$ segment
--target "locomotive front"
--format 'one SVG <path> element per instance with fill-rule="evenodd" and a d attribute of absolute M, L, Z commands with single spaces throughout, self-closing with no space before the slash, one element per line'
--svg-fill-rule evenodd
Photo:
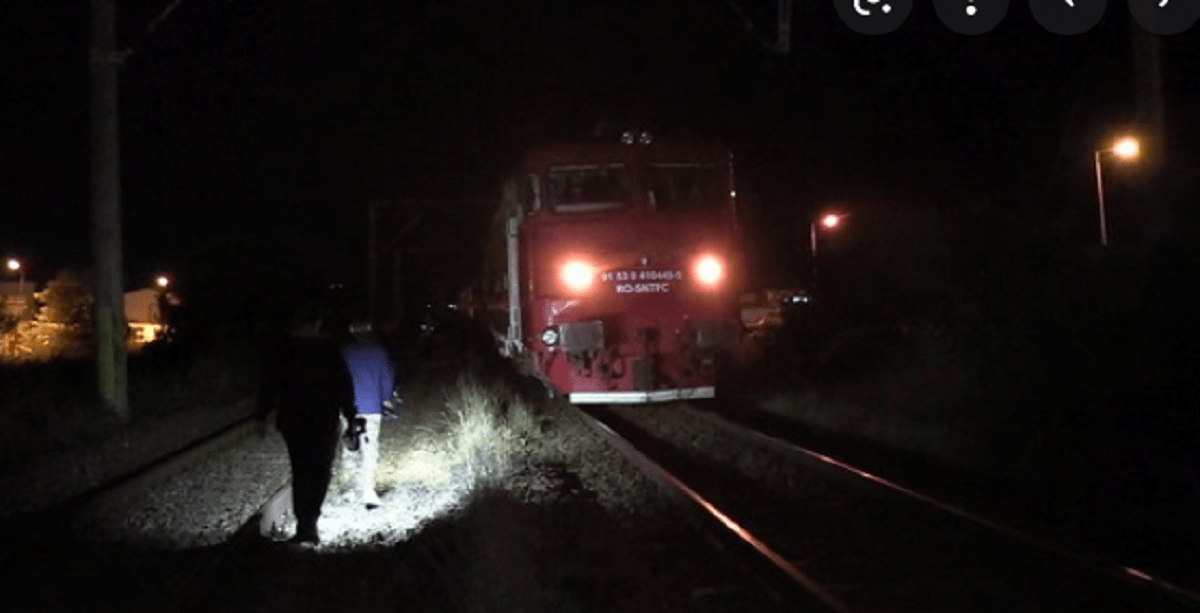
<path fill-rule="evenodd" d="M 573 403 L 637 403 L 713 397 L 720 366 L 739 344 L 741 330 L 736 301 L 736 213 L 729 151 L 717 146 L 642 144 L 622 146 L 585 146 L 546 148 L 527 155 L 525 180 L 530 208 L 519 230 L 523 352 L 532 369 Z"/>

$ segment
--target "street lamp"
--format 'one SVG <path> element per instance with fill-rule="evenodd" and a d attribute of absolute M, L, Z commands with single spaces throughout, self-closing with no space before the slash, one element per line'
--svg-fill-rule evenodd
<path fill-rule="evenodd" d="M 155 282 L 157 286 L 161 289 L 166 289 L 169 284 L 169 278 L 164 275 L 161 275 L 156 278 Z"/>
<path fill-rule="evenodd" d="M 818 249 L 818 225 L 822 228 L 829 230 L 834 229 L 840 225 L 841 221 L 845 214 L 840 215 L 836 214 L 826 214 L 810 220 L 810 249 L 811 277 L 814 287 L 817 283 L 818 277 L 818 265 L 817 261 Z"/>
<path fill-rule="evenodd" d="M 1135 158 L 1139 155 L 1140 147 L 1139 142 L 1130 136 L 1122 139 L 1108 149 L 1096 150 L 1094 154 L 1094 158 L 1098 199 L 1098 206 L 1100 242 L 1103 247 L 1108 247 L 1108 236 L 1102 172 L 1101 155 L 1105 153 L 1111 153 L 1120 159 L 1127 160 Z"/>
<path fill-rule="evenodd" d="M 15 258 L 9 258 L 7 261 L 7 268 L 11 271 L 17 272 L 19 275 L 19 284 L 18 293 L 22 296 L 24 296 L 24 271 L 20 261 Z"/>

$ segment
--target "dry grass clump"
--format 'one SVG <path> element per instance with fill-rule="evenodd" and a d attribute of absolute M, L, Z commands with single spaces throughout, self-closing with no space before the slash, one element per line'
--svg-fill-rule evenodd
<path fill-rule="evenodd" d="M 401 486 L 416 484 L 432 487 L 444 486 L 452 477 L 466 478 L 473 489 L 483 489 L 500 484 L 524 459 L 528 446 L 539 427 L 533 407 L 504 380 L 485 376 L 478 372 L 464 371 L 444 390 L 439 407 L 411 407 L 412 423 L 406 425 L 398 436 L 392 438 L 393 449 L 384 451 L 390 460 L 381 461 L 377 481 L 381 490 L 390 490 Z M 388 447 L 388 438 L 384 437 L 384 445 Z"/>

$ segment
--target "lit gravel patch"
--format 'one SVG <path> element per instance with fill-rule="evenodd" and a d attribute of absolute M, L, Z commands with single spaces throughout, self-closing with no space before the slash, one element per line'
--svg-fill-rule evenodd
<path fill-rule="evenodd" d="M 660 504 L 661 497 L 648 480 L 626 467 L 621 456 L 598 439 L 573 413 L 562 411 L 542 439 L 528 443 L 510 475 L 482 475 L 489 466 L 460 464 L 434 469 L 413 464 L 433 464 L 433 460 L 405 448 L 404 420 L 387 421 L 382 425 L 379 476 L 381 507 L 368 511 L 352 492 L 341 487 L 345 480 L 336 474 L 318 523 L 322 541 L 316 551 L 334 553 L 368 547 L 390 547 L 406 540 L 431 520 L 452 515 L 467 505 L 485 478 L 518 500 L 533 504 L 553 504 L 572 497 L 588 497 L 615 517 L 641 513 Z M 291 478 L 285 447 L 276 432 L 265 438 L 250 435 L 235 447 L 158 484 L 130 505 L 87 515 L 75 521 L 74 530 L 90 540 L 142 545 L 173 550 L 210 546 L 225 542 L 259 511 L 260 507 Z M 288 514 L 274 538 L 285 539 L 295 532 L 294 518 Z"/>
<path fill-rule="evenodd" d="M 92 540 L 139 544 L 168 549 L 186 549 L 217 544 L 226 541 L 251 518 L 272 495 L 291 480 L 285 444 L 276 432 L 265 438 L 250 436 L 237 446 L 156 485 L 132 504 L 79 518 L 74 525 L 76 531 Z M 442 488 L 413 483 L 381 493 L 382 507 L 370 511 L 353 497 L 332 487 L 322 510 L 319 526 L 322 537 L 321 552 L 368 546 L 389 546 L 401 541 L 425 521 L 450 511 L 465 497 L 470 480 L 459 469 Z M 385 444 L 381 448 L 380 465 L 387 465 L 403 455 L 396 445 Z M 289 515 L 280 527 L 282 539 L 294 533 L 294 519 Z"/>
<path fill-rule="evenodd" d="M 130 504 L 101 508 L 77 518 L 71 528 L 88 540 L 117 542 L 169 549 L 180 549 L 216 545 L 230 538 L 288 478 L 286 451 L 279 436 L 263 438 L 249 436 L 234 447 L 167 479 L 145 492 Z"/>
<path fill-rule="evenodd" d="M 319 523 L 322 542 L 318 550 L 334 552 L 365 547 L 390 547 L 405 540 L 430 520 L 449 514 L 461 507 L 469 495 L 473 478 L 460 467 L 456 467 L 450 480 L 443 487 L 431 487 L 420 484 L 409 484 L 393 490 L 380 493 L 381 507 L 369 510 L 351 495 L 338 495 L 326 501 Z M 294 533 L 294 519 L 290 519 L 284 525 L 284 533 Z"/>
<path fill-rule="evenodd" d="M 181 601 L 194 603 L 189 610 L 391 610 L 615 610 L 767 611 L 749 580 L 700 540 L 660 490 L 563 405 L 537 406 L 535 424 L 501 446 L 460 453 L 462 437 L 454 436 L 455 419 L 447 421 L 446 377 L 424 382 L 425 394 L 413 387 L 400 419 L 383 423 L 378 489 L 383 505 L 371 511 L 341 486 L 347 479 L 336 475 L 318 523 L 323 543 L 308 553 L 260 541 L 224 546 L 291 477 L 285 447 L 278 434 L 245 437 L 226 450 L 164 480 L 133 499 L 76 519 L 60 549 L 43 555 L 37 547 L 22 547 L 24 572 L 12 578 L 12 586 L 52 577 L 75 585 L 84 580 L 120 595 L 123 611 L 175 610 Z M 87 610 L 88 591 L 60 595 L 28 591 L 17 610 Z M 295 529 L 289 517 L 274 538 L 288 538 Z M 348 589 L 366 578 L 378 583 L 372 590 Z"/>

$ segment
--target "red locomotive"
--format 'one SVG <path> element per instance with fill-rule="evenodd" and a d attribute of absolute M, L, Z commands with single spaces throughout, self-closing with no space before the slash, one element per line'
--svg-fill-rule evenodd
<path fill-rule="evenodd" d="M 502 353 L 574 403 L 639 403 L 714 397 L 718 370 L 740 341 L 736 261 L 737 213 L 730 151 L 716 144 L 653 142 L 647 133 L 626 133 L 619 142 L 593 142 L 537 147 L 525 153 L 516 173 L 507 181 L 488 244 L 482 287 L 475 287 Z"/>

